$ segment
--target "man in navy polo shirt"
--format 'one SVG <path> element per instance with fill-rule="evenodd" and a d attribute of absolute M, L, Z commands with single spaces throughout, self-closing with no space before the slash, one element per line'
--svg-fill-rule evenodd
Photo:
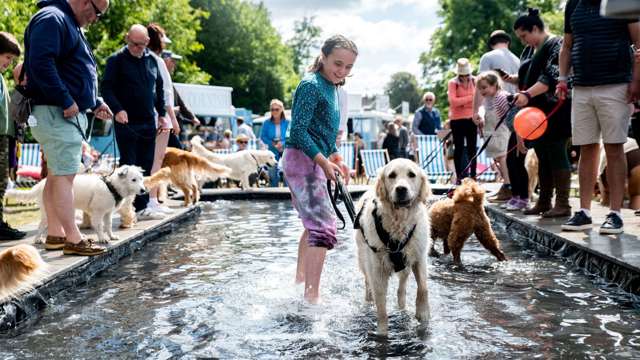
<path fill-rule="evenodd" d="M 47 250 L 63 249 L 64 254 L 91 256 L 104 252 L 104 248 L 93 244 L 90 240 L 83 239 L 75 221 L 74 199 L 72 189 L 74 178 L 80 167 L 81 159 L 81 148 L 87 125 L 86 110 L 92 110 L 97 117 L 104 120 L 110 119 L 112 114 L 108 106 L 97 99 L 97 76 L 96 63 L 89 44 L 80 29 L 97 21 L 109 6 L 109 0 L 43 0 L 38 3 L 39 10 L 32 18 L 25 32 L 25 64 L 28 94 L 35 102 L 29 122 L 34 137 L 42 146 L 47 163 L 48 175 L 43 196 L 48 225 L 48 233 L 45 244 Z"/>

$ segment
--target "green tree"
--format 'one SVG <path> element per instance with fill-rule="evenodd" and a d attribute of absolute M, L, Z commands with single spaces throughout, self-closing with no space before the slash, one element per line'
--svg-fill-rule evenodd
<path fill-rule="evenodd" d="M 293 55 L 293 65 L 299 74 L 303 74 L 308 63 L 309 64 L 313 56 L 311 51 L 316 51 L 320 46 L 320 37 L 322 30 L 320 27 L 313 24 L 315 17 L 305 17 L 300 21 L 295 21 L 294 26 L 294 31 L 295 35 L 285 43 L 292 49 Z"/>
<path fill-rule="evenodd" d="M 204 72 L 190 59 L 191 55 L 203 49 L 203 45 L 196 41 L 197 32 L 201 29 L 201 20 L 208 15 L 205 11 L 193 8 L 187 0 L 111 0 L 109 9 L 99 22 L 89 27 L 87 32 L 87 36 L 95 51 L 96 57 L 102 70 L 107 57 L 124 45 L 124 37 L 129 27 L 135 23 L 147 24 L 152 21 L 161 24 L 172 39 L 171 50 L 185 56 L 185 60 L 181 61 L 174 76 L 175 82 L 205 83 L 209 81 L 210 76 Z M 3 0 L 3 4 L 0 10 L 0 30 L 11 32 L 21 41 L 26 27 L 30 18 L 37 10 L 36 1 L 14 0 Z"/>
<path fill-rule="evenodd" d="M 281 37 L 271 23 L 268 12 L 264 5 L 238 0 L 192 0 L 192 4 L 207 11 L 212 15 L 205 21 L 202 31 L 197 35 L 205 50 L 196 55 L 197 64 L 213 76 L 212 84 L 234 87 L 233 102 L 236 106 L 248 108 L 255 112 L 261 113 L 267 109 L 271 98 L 278 98 L 290 102 L 292 93 L 299 79 L 293 67 L 293 57 L 291 49 L 283 44 Z"/>
<path fill-rule="evenodd" d="M 385 87 L 385 92 L 389 97 L 391 109 L 401 105 L 402 101 L 408 101 L 410 105 L 410 110 L 413 111 L 419 107 L 421 102 L 421 95 L 417 80 L 415 76 L 408 72 L 399 72 L 392 75 L 390 80 Z"/>
<path fill-rule="evenodd" d="M 486 42 L 491 32 L 497 29 L 502 29 L 511 34 L 513 40 L 511 50 L 518 56 L 523 48 L 512 30 L 513 23 L 519 15 L 525 12 L 528 7 L 535 7 L 540 9 L 545 21 L 552 32 L 562 35 L 562 0 L 440 0 L 439 16 L 443 19 L 442 26 L 436 30 L 432 36 L 430 49 L 422 54 L 419 61 L 423 66 L 423 75 L 428 88 L 435 93 L 440 100 L 439 104 L 443 114 L 447 114 L 448 104 L 446 100 L 447 80 L 454 76 L 452 71 L 456 60 L 461 57 L 468 58 L 476 66 L 482 54 L 488 50 Z"/>

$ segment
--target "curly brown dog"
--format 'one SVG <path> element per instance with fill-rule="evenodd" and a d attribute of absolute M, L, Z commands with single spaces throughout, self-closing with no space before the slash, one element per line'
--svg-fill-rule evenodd
<path fill-rule="evenodd" d="M 500 244 L 491 227 L 489 219 L 483 207 L 484 191 L 474 180 L 466 178 L 454 192 L 452 199 L 445 199 L 435 202 L 429 210 L 431 225 L 431 236 L 433 240 L 429 255 L 437 258 L 439 254 L 434 247 L 435 239 L 444 239 L 444 254 L 451 252 L 455 264 L 461 264 L 460 253 L 464 243 L 471 234 L 475 234 L 478 241 L 500 261 L 507 260 L 504 254 L 500 249 Z"/>

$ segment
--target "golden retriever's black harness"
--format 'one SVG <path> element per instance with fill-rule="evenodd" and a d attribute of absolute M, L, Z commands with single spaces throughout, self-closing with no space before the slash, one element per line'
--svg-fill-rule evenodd
<path fill-rule="evenodd" d="M 394 240 L 388 232 L 387 232 L 382 223 L 382 216 L 377 213 L 377 202 L 373 199 L 373 205 L 372 216 L 373 216 L 377 234 L 389 254 L 389 257 L 394 267 L 394 271 L 397 272 L 404 270 L 406 267 L 406 258 L 403 252 L 404 249 L 411 239 L 416 228 L 417 224 L 414 225 L 405 238 L 400 241 Z M 365 206 L 363 206 L 356 216 L 355 228 L 361 230 L 365 242 L 370 249 L 375 253 L 376 253 L 380 250 L 370 245 L 360 224 L 360 216 Z"/>
<path fill-rule="evenodd" d="M 117 207 L 123 199 L 123 198 L 118 192 L 113 185 L 108 179 L 108 178 L 103 176 L 101 179 L 106 185 L 109 191 L 112 195 L 114 199 L 116 204 L 114 205 Z"/>

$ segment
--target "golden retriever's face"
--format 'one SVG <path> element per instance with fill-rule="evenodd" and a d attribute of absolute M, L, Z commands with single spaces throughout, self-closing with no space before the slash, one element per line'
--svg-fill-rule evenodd
<path fill-rule="evenodd" d="M 381 169 L 376 186 L 377 195 L 382 201 L 386 201 L 392 204 L 396 207 L 408 207 L 412 205 L 417 201 L 424 202 L 431 193 L 427 178 L 423 171 L 419 168 L 417 164 L 407 159 L 395 159 Z"/>

